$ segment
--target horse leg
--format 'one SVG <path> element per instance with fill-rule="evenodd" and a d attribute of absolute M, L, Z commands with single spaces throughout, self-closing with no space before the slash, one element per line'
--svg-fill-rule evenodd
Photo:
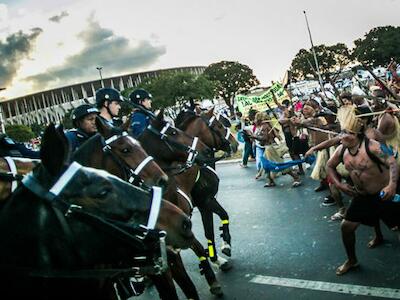
<path fill-rule="evenodd" d="M 159 294 L 160 299 L 165 300 L 179 300 L 174 283 L 173 283 L 171 271 L 167 270 L 166 272 L 160 275 L 151 275 L 149 276 L 152 281 L 155 285 Z"/>
<path fill-rule="evenodd" d="M 175 281 L 180 287 L 187 298 L 190 299 L 196 300 L 200 299 L 195 286 L 192 281 L 187 272 L 183 264 L 182 259 L 180 253 L 175 253 L 169 250 L 168 256 L 168 260 L 172 276 Z"/>
<path fill-rule="evenodd" d="M 221 236 L 223 240 L 223 244 L 221 248 L 222 253 L 223 253 L 229 257 L 231 257 L 231 237 L 229 229 L 229 216 L 225 209 L 221 206 L 215 197 L 214 196 L 208 204 L 209 209 L 211 210 L 220 217 L 222 226 L 218 228 L 222 231 Z"/>
<path fill-rule="evenodd" d="M 222 257 L 218 256 L 217 251 L 215 245 L 214 226 L 213 217 L 213 211 L 208 207 L 198 207 L 202 218 L 205 235 L 207 239 L 208 247 L 208 255 L 212 263 L 219 267 L 223 271 L 227 271 L 233 267 L 230 262 Z"/>
<path fill-rule="evenodd" d="M 191 248 L 198 257 L 200 262 L 199 266 L 201 275 L 204 275 L 209 285 L 211 293 L 218 296 L 222 296 L 223 292 L 220 284 L 216 278 L 215 274 L 207 258 L 207 254 L 205 250 L 201 244 L 197 239 L 195 239 L 191 247 Z"/>

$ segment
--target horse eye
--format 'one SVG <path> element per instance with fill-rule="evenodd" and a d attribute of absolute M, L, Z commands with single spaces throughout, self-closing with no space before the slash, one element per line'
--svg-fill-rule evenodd
<path fill-rule="evenodd" d="M 172 135 L 176 135 L 177 133 L 176 129 L 175 131 L 174 129 L 172 132 Z"/>
<path fill-rule="evenodd" d="M 124 148 L 120 151 L 124 154 L 126 154 L 130 152 L 130 149 L 128 148 Z"/>
<path fill-rule="evenodd" d="M 98 192 L 96 199 L 97 198 L 105 198 L 111 191 L 111 189 L 109 188 L 105 188 Z"/>

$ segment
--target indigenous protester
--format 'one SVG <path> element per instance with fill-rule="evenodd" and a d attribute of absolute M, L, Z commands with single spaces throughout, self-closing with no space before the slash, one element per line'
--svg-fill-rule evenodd
<path fill-rule="evenodd" d="M 283 164 L 282 154 L 288 150 L 277 149 L 278 145 L 276 144 L 275 139 L 279 139 L 279 134 L 275 128 L 271 124 L 271 119 L 268 118 L 266 114 L 265 114 L 260 117 L 256 115 L 256 119 L 258 123 L 256 132 L 253 136 L 256 141 L 257 147 L 256 160 L 258 155 L 261 170 L 264 170 L 267 174 L 269 182 L 267 182 L 263 187 L 271 187 L 276 186 L 275 180 L 275 176 L 272 172 L 277 172 L 287 169 L 282 174 L 287 174 L 293 177 L 294 181 L 293 182 L 292 187 L 297 187 L 301 185 L 301 182 L 298 175 L 290 169 L 292 165 Z M 281 150 L 281 153 L 278 151 Z M 296 165 L 297 163 L 293 164 Z"/>
<path fill-rule="evenodd" d="M 290 107 L 290 102 L 287 102 L 287 105 L 282 105 L 281 108 L 282 112 L 279 119 L 283 132 L 286 144 L 288 148 L 290 156 L 294 161 L 300 159 L 300 154 L 305 154 L 308 148 L 308 143 L 307 138 L 298 133 L 297 127 L 291 122 L 291 118 L 294 117 L 294 111 Z M 302 164 L 299 164 L 299 175 L 305 175 L 304 170 Z"/>
<path fill-rule="evenodd" d="M 261 133 L 264 121 L 267 119 L 267 114 L 263 112 L 257 112 L 254 119 L 254 124 L 255 128 L 253 132 L 252 139 L 253 137 L 255 141 L 255 145 L 256 163 L 257 173 L 255 177 L 256 180 L 260 178 L 263 175 L 264 171 L 261 160 L 264 155 L 265 149 L 265 147 L 262 141 L 260 141 L 260 133 Z"/>
<path fill-rule="evenodd" d="M 329 160 L 327 166 L 329 176 L 335 185 L 341 190 L 353 198 L 341 226 L 342 238 L 348 259 L 336 270 L 336 275 L 341 275 L 358 266 L 355 248 L 355 232 L 359 225 L 363 224 L 375 227 L 375 237 L 368 246 L 373 246 L 381 242 L 383 238 L 379 228 L 379 220 L 382 220 L 390 229 L 398 226 L 400 222 L 400 203 L 393 202 L 392 198 L 396 193 L 398 177 L 398 167 L 392 151 L 384 144 L 366 137 L 363 130 L 363 124 L 356 116 L 354 107 L 346 106 L 339 109 L 337 117 L 341 125 L 342 133 L 340 137 L 342 145 L 337 148 L 334 154 Z M 343 162 L 346 169 L 349 173 L 353 185 L 341 182 L 336 169 L 340 162 Z"/>
<path fill-rule="evenodd" d="M 111 88 L 102 88 L 98 90 L 97 89 L 95 99 L 96 97 L 96 106 L 100 113 L 99 116 L 106 122 L 110 125 L 115 126 L 120 125 L 118 121 L 118 115 L 121 108 L 121 102 L 123 102 L 123 98 L 118 90 Z"/>
<path fill-rule="evenodd" d="M 131 117 L 131 134 L 134 138 L 138 138 L 150 123 L 150 116 L 152 105 L 152 95 L 143 89 L 135 89 L 129 96 L 130 101 L 136 106 Z"/>
<path fill-rule="evenodd" d="M 303 120 L 298 117 L 293 117 L 291 120 L 294 124 L 300 127 L 306 127 L 311 126 L 315 127 L 324 128 L 328 124 L 325 118 L 318 115 L 320 111 L 320 107 L 318 103 L 310 99 L 303 107 Z M 319 151 L 317 155 L 317 160 L 313 171 L 311 175 L 312 179 L 320 181 L 320 185 L 314 190 L 317 192 L 327 189 L 328 187 L 326 170 L 325 169 L 326 163 L 329 157 L 329 150 L 325 151 Z M 309 135 L 311 145 L 316 145 L 328 139 L 328 134 L 316 131 L 310 131 Z"/>
<path fill-rule="evenodd" d="M 88 104 L 84 104 L 74 109 L 71 116 L 74 128 L 66 132 L 66 136 L 69 142 L 72 153 L 76 150 L 87 140 L 97 132 L 96 122 L 96 118 L 99 113 L 98 109 Z"/>
<path fill-rule="evenodd" d="M 246 168 L 249 158 L 252 154 L 253 150 L 252 146 L 252 142 L 253 142 L 251 137 L 252 133 L 252 126 L 248 123 L 249 121 L 245 119 L 239 111 L 236 116 L 240 117 L 240 122 L 237 126 L 238 132 L 238 140 L 244 143 L 244 148 L 242 156 L 242 161 L 239 165 L 243 168 Z"/>

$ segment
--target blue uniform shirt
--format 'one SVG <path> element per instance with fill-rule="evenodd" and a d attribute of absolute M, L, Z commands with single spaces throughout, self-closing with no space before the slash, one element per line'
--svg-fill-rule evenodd
<path fill-rule="evenodd" d="M 65 134 L 71 146 L 71 151 L 73 152 L 79 148 L 84 142 L 90 138 L 90 136 L 82 131 L 78 129 L 72 129 L 68 131 Z"/>
<path fill-rule="evenodd" d="M 142 112 L 141 111 L 138 111 L 134 112 L 131 118 L 131 134 L 134 138 L 138 138 L 149 124 L 150 124 L 150 117 L 146 115 Z"/>

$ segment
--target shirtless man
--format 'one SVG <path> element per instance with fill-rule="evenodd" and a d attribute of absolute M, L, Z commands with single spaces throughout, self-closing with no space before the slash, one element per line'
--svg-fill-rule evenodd
<path fill-rule="evenodd" d="M 358 266 L 358 262 L 355 251 L 355 232 L 360 224 L 374 226 L 378 223 L 380 219 L 391 228 L 398 225 L 400 218 L 400 204 L 391 201 L 396 192 L 398 176 L 398 168 L 394 157 L 389 149 L 375 140 L 370 140 L 365 137 L 360 126 L 354 130 L 350 127 L 342 126 L 341 144 L 336 150 L 334 154 L 328 162 L 327 167 L 328 174 L 335 185 L 342 191 L 352 196 L 353 198 L 341 225 L 342 239 L 348 259 L 340 266 L 336 270 L 336 275 L 341 275 Z M 354 184 L 354 186 L 341 182 L 336 170 L 336 167 L 342 160 Z M 376 236 L 370 243 L 374 243 L 379 237 Z M 383 193 L 382 198 L 380 193 Z"/>

